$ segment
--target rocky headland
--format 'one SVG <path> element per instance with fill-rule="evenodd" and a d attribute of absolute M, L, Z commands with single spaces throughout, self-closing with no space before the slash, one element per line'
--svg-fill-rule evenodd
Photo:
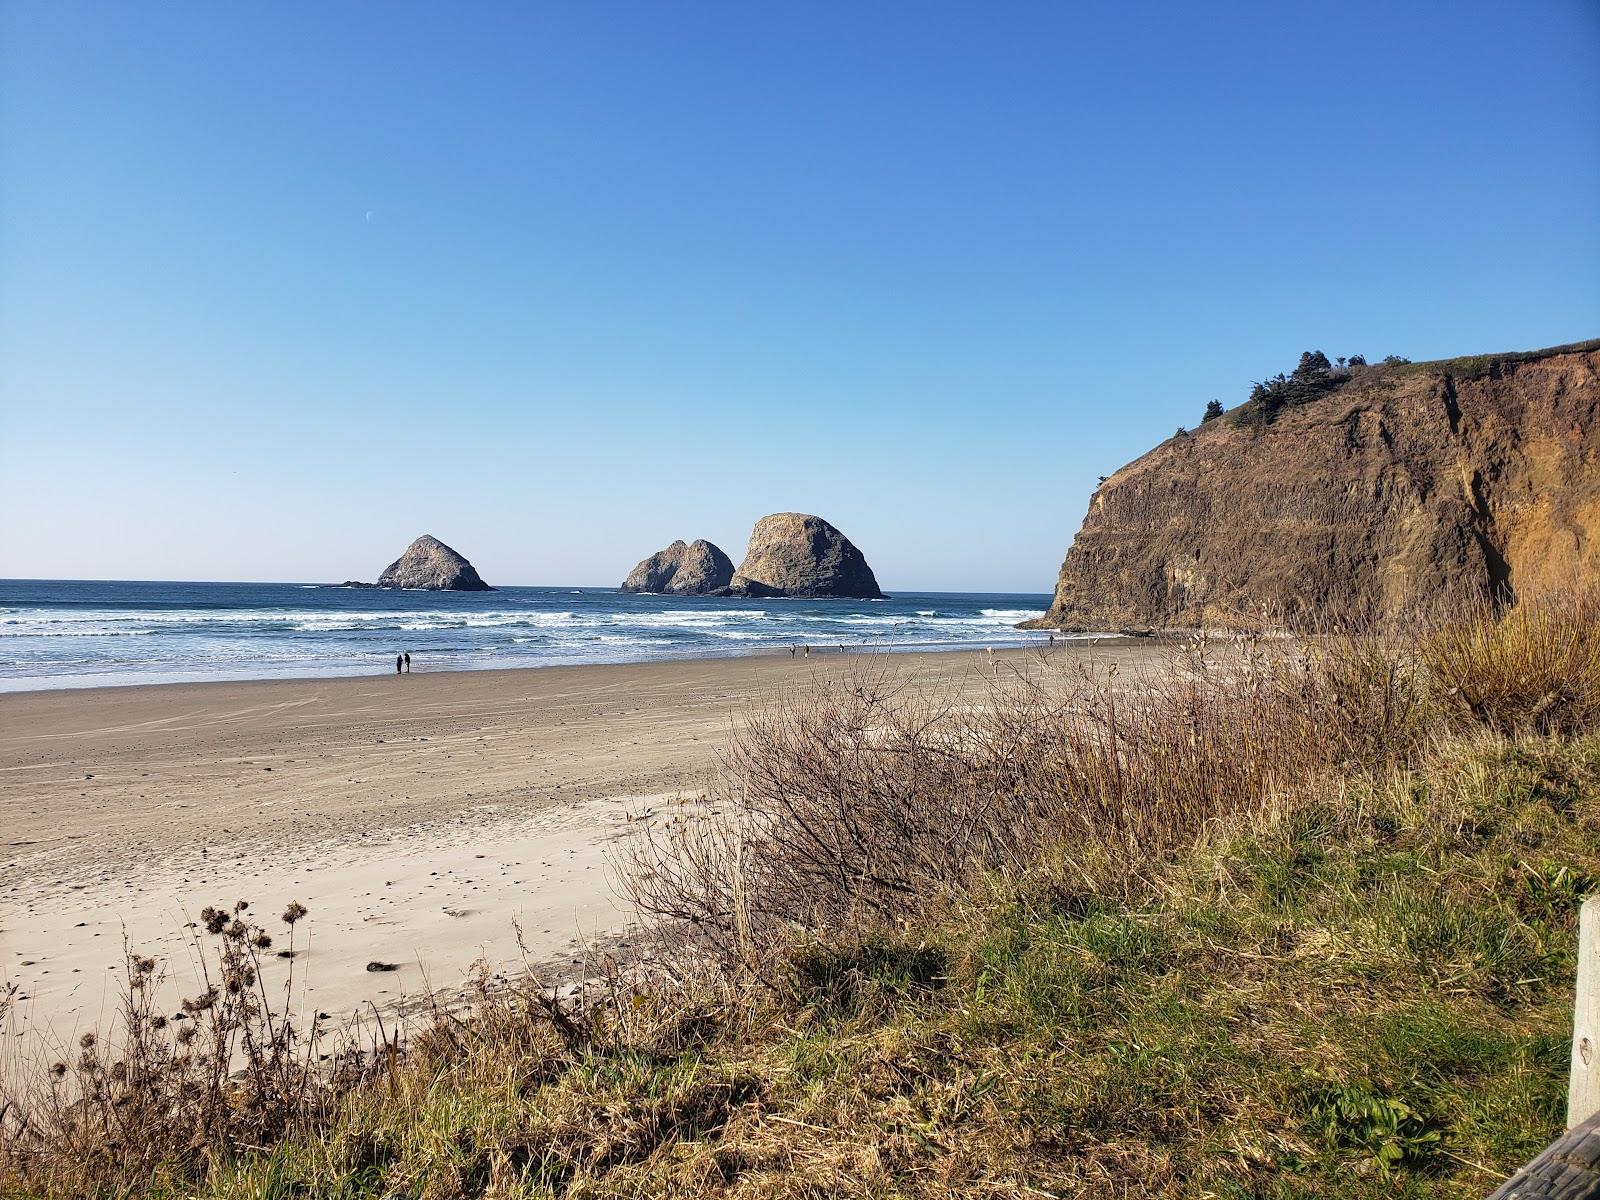
<path fill-rule="evenodd" d="M 414 590 L 488 591 L 496 590 L 483 581 L 468 559 L 430 535 L 423 535 L 412 542 L 405 552 L 382 573 L 377 582 L 378 587 Z"/>
<path fill-rule="evenodd" d="M 812 514 L 778 513 L 764 517 L 754 526 L 744 558 L 724 594 L 739 596 L 783 598 L 787 597 L 884 598 L 873 572 L 860 550 L 832 524 Z"/>
<path fill-rule="evenodd" d="M 1215 405 L 1199 428 L 1179 433 L 1103 480 L 1061 567 L 1052 606 L 1035 628 L 1244 626 L 1278 620 L 1397 616 L 1414 607 L 1465 594 L 1509 598 L 1519 591 L 1600 581 L 1600 340 L 1536 352 L 1492 355 L 1428 363 L 1334 364 L 1309 352 L 1293 375 L 1259 384 L 1249 401 L 1224 414 Z"/>
<path fill-rule="evenodd" d="M 734 563 L 719 547 L 702 538 L 689 543 L 679 540 L 638 563 L 619 588 L 624 592 L 684 595 L 713 595 L 730 586 L 734 573 Z"/>

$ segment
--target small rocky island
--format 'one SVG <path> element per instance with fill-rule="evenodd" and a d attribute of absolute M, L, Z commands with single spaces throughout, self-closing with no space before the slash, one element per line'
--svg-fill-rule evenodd
<path fill-rule="evenodd" d="M 489 591 L 496 590 L 483 581 L 476 570 L 468 560 L 451 548 L 430 535 L 423 535 L 412 542 L 403 554 L 382 573 L 377 582 L 377 587 L 413 590 Z"/>
<path fill-rule="evenodd" d="M 783 598 L 885 598 L 863 554 L 844 534 L 824 519 L 810 514 L 778 513 L 764 517 L 754 526 L 743 561 L 722 595 Z"/>
<path fill-rule="evenodd" d="M 689 544 L 679 540 L 640 562 L 619 588 L 622 592 L 682 595 L 713 595 L 729 587 L 734 574 L 734 563 L 721 549 L 709 541 L 698 539 Z"/>

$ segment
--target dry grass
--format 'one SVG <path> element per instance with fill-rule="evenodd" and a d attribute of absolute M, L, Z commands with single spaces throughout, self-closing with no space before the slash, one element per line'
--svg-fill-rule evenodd
<path fill-rule="evenodd" d="M 1148 869 L 1136 894 L 1077 891 L 1071 855 L 1022 879 L 977 886 L 933 923 L 789 942 L 786 986 L 742 991 L 709 980 L 684 988 L 613 989 L 563 1027 L 536 993 L 483 993 L 474 1018 L 442 1023 L 343 1100 L 337 1113 L 271 1148 L 153 1188 L 161 1194 L 263 1200 L 301 1196 L 375 1198 L 723 1196 L 760 1200 L 847 1195 L 923 1197 L 1338 1196 L 1365 1199 L 1481 1195 L 1560 1124 L 1574 905 L 1600 870 L 1600 740 L 1447 743 L 1381 780 L 1307 795 L 1301 804 Z"/>
<path fill-rule="evenodd" d="M 1141 681 L 1089 674 L 1017 673 L 993 683 L 981 702 L 928 693 L 886 666 L 785 696 L 734 736 L 711 813 L 696 809 L 638 839 L 628 883 L 641 910 L 689 929 L 728 966 L 753 966 L 792 929 L 832 934 L 907 919 L 960 895 L 975 878 L 998 873 L 1023 877 L 1054 849 L 1094 847 L 1105 864 L 1147 865 L 1215 830 L 1266 812 L 1330 770 L 1384 767 L 1412 750 L 1424 733 L 1424 702 L 1413 667 L 1372 638 L 1324 638 L 1310 654 L 1253 641 L 1216 646 L 1197 639 L 1166 670 Z"/>
<path fill-rule="evenodd" d="M 1590 727 L 1600 719 L 1600 590 L 1544 593 L 1499 611 L 1481 600 L 1465 612 L 1442 623 L 1426 642 L 1427 665 L 1440 684 L 1444 702 L 1472 720 L 1502 731 L 1567 732 Z"/>
<path fill-rule="evenodd" d="M 367 1054 L 347 1044 L 324 1056 L 324 1031 L 317 1025 L 306 1031 L 296 1026 L 292 968 L 281 999 L 269 995 L 260 967 L 274 939 L 240 901 L 228 908 L 205 908 L 194 941 L 201 976 L 199 994 L 182 1000 L 180 1013 L 171 1016 L 156 1000 L 164 978 L 158 961 L 130 950 L 125 953 L 121 1010 L 111 1031 L 82 1034 L 74 1054 L 53 1062 L 38 1076 L 0 1080 L 0 1178 L 10 1175 L 49 1195 L 72 1195 L 93 1188 L 119 1190 L 143 1182 L 165 1164 L 186 1159 L 215 1163 L 244 1147 L 262 1145 L 328 1115 L 336 1098 L 361 1077 Z M 292 903 L 282 916 L 292 960 L 294 929 L 307 910 Z"/>
<path fill-rule="evenodd" d="M 641 842 L 633 884 L 643 904 L 694 935 L 672 978 L 609 977 L 585 1004 L 562 1004 L 536 982 L 493 992 L 484 981 L 469 1014 L 439 1013 L 421 1036 L 337 1047 L 289 1023 L 259 984 L 263 931 L 238 910 L 210 915 L 213 976 L 178 1033 L 147 1004 L 157 966 L 131 956 L 123 1035 L 49 1074 L 0 1085 L 0 1194 L 373 1198 L 715 1196 L 1439 1196 L 1484 1193 L 1560 1124 L 1575 904 L 1600 881 L 1600 712 L 1587 701 L 1595 606 L 1550 599 L 1509 615 L 1476 611 L 1421 636 L 1325 635 L 1307 643 L 1188 644 L 1159 678 L 1034 673 L 997 680 L 982 701 L 927 694 L 888 670 L 782 699 L 734 740 L 713 802 Z M 1530 660 L 1490 691 L 1464 692 L 1523 646 Z"/>

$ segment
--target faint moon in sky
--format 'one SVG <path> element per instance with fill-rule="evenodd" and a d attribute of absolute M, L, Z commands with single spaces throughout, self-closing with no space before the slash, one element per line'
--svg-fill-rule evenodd
<path fill-rule="evenodd" d="M 373 210 L 366 210 L 364 216 L 364 221 L 367 223 L 371 223 L 373 216 Z"/>

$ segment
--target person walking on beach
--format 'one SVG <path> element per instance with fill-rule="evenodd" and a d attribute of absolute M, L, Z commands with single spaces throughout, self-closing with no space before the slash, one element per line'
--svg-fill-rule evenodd
<path fill-rule="evenodd" d="M 809 659 L 810 652 L 810 648 L 809 644 L 803 645 L 803 656 Z"/>
<path fill-rule="evenodd" d="M 403 655 L 397 653 L 396 662 L 396 670 L 397 674 L 402 673 L 403 667 Z"/>
<path fill-rule="evenodd" d="M 409 652 L 404 652 L 403 657 L 405 669 L 405 673 L 411 673 L 411 656 Z"/>

